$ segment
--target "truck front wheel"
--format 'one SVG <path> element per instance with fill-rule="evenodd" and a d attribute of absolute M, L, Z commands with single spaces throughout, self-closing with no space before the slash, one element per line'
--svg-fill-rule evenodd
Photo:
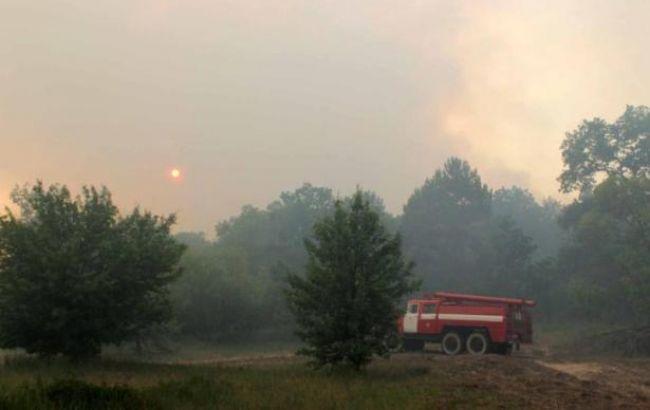
<path fill-rule="evenodd" d="M 452 331 L 445 334 L 443 338 L 441 343 L 443 352 L 448 355 L 453 356 L 458 354 L 462 351 L 463 347 L 463 341 L 460 335 L 456 331 Z"/>
<path fill-rule="evenodd" d="M 483 333 L 479 332 L 474 332 L 467 338 L 466 345 L 467 350 L 470 354 L 475 355 L 480 355 L 484 354 L 488 350 L 489 344 L 488 338 Z"/>

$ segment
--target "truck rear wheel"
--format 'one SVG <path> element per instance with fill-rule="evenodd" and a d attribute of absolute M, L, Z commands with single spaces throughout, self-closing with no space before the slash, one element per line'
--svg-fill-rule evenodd
<path fill-rule="evenodd" d="M 467 350 L 470 354 L 475 355 L 481 355 L 487 352 L 489 345 L 489 341 L 485 334 L 480 332 L 474 332 L 467 338 L 466 345 Z"/>
<path fill-rule="evenodd" d="M 453 356 L 458 354 L 462 352 L 463 346 L 463 341 L 460 335 L 456 331 L 452 331 L 445 334 L 442 340 L 441 344 L 443 352 L 448 355 Z"/>

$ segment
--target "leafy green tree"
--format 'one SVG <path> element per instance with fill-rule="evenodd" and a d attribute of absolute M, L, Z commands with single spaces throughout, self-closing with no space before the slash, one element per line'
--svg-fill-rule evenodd
<path fill-rule="evenodd" d="M 538 203 L 529 191 L 516 186 L 508 188 L 502 188 L 495 191 L 493 195 L 492 208 L 493 215 L 498 218 L 511 218 L 526 236 L 530 237 L 537 249 L 535 255 L 537 260 L 556 256 L 564 240 L 564 233 L 558 222 L 562 207 L 559 202 L 550 198 Z"/>
<path fill-rule="evenodd" d="M 127 216 L 120 216 L 107 189 L 84 188 L 80 196 L 73 198 L 65 186 L 52 185 L 47 189 L 39 181 L 34 187 L 15 190 L 12 197 L 21 210 L 20 217 L 9 211 L 0 218 L 0 345 L 7 348 L 24 348 L 27 352 L 48 355 L 62 354 L 76 359 L 100 354 L 102 344 L 135 339 L 150 326 L 164 322 L 172 315 L 167 286 L 179 275 L 176 265 L 184 249 L 170 235 L 170 228 L 175 221 L 174 216 L 160 217 L 137 209 Z"/>
<path fill-rule="evenodd" d="M 239 340 L 252 337 L 277 338 L 289 338 L 293 332 L 293 319 L 287 308 L 283 292 L 287 274 L 303 268 L 307 261 L 307 254 L 304 248 L 304 238 L 309 235 L 316 220 L 332 212 L 334 201 L 331 189 L 306 184 L 293 191 L 282 192 L 278 198 L 263 209 L 248 205 L 244 206 L 240 214 L 217 224 L 217 241 L 208 241 L 201 234 L 183 233 L 177 235 L 178 240 L 187 245 L 188 249 L 181 262 L 184 274 L 173 287 L 176 316 L 181 331 L 186 335 L 208 340 Z"/>
<path fill-rule="evenodd" d="M 611 124 L 599 118 L 583 122 L 576 130 L 567 133 L 561 147 L 564 166 L 564 170 L 559 178 L 562 192 L 570 192 L 577 190 L 584 192 L 590 192 L 598 181 L 599 176 L 650 177 L 650 109 L 645 106 L 627 106 L 623 115 Z"/>
<path fill-rule="evenodd" d="M 427 290 L 446 290 L 462 292 L 471 292 L 545 299 L 551 292 L 549 288 L 552 277 L 549 270 L 554 264 L 539 257 L 536 262 L 533 257 L 539 248 L 536 240 L 560 241 L 552 236 L 560 232 L 555 227 L 553 202 L 540 206 L 528 192 L 519 188 L 502 189 L 493 194 L 474 169 L 465 161 L 451 157 L 441 169 L 411 196 L 405 208 L 400 231 L 404 236 L 405 253 L 415 261 L 418 273 L 423 279 Z M 554 225 L 550 229 L 545 224 Z"/>
<path fill-rule="evenodd" d="M 307 345 L 299 352 L 312 357 L 316 366 L 347 364 L 358 370 L 367 364 L 375 354 L 382 356 L 389 354 L 384 340 L 394 331 L 398 310 L 398 302 L 416 286 L 411 274 L 411 264 L 405 261 L 401 253 L 399 236 L 388 233 L 381 223 L 379 215 L 372 210 L 362 193 L 358 191 L 347 208 L 341 201 L 336 202 L 334 214 L 317 222 L 314 227 L 314 240 L 305 240 L 309 258 L 305 277 L 293 274 L 289 276 L 288 302 L 297 322 L 299 336 Z"/>
<path fill-rule="evenodd" d="M 647 324 L 650 316 L 650 178 L 643 176 L 631 177 L 611 176 L 595 188 L 592 196 L 580 200 L 569 206 L 561 222 L 571 231 L 573 242 L 563 250 L 561 261 L 571 276 L 571 286 L 583 312 L 590 317 Z"/>
<path fill-rule="evenodd" d="M 310 233 L 314 222 L 319 218 L 331 212 L 333 208 L 334 198 L 330 189 L 322 187 L 315 187 L 309 184 L 304 185 L 292 192 L 282 192 L 279 199 L 269 204 L 266 209 L 259 209 L 249 205 L 243 207 L 240 215 L 217 224 L 218 243 L 220 247 L 237 248 L 247 253 L 247 257 L 253 274 L 264 275 L 271 271 L 279 262 L 286 264 L 292 269 L 299 269 L 306 263 L 307 257 L 303 245 L 304 237 Z"/>
<path fill-rule="evenodd" d="M 491 293 L 498 292 L 505 295 L 534 297 L 537 292 L 529 287 L 532 264 L 531 263 L 531 256 L 535 251 L 535 246 L 531 238 L 525 235 L 510 217 L 493 219 L 487 231 L 487 240 L 477 249 L 481 254 L 480 265 L 484 267 L 475 278 L 476 283 L 482 286 L 482 291 Z"/>
<path fill-rule="evenodd" d="M 234 340 L 246 338 L 256 330 L 250 323 L 262 323 L 265 284 L 269 279 L 252 276 L 249 272 L 245 254 L 234 249 L 221 248 L 199 234 L 184 233 L 176 235 L 179 241 L 187 245 L 187 249 L 180 262 L 184 273 L 182 278 L 173 285 L 173 297 L 175 304 L 176 318 L 183 334 L 204 340 Z"/>
<path fill-rule="evenodd" d="M 457 158 L 449 158 L 441 169 L 420 188 L 415 191 L 406 204 L 402 218 L 400 230 L 404 237 L 404 248 L 408 256 L 414 259 L 419 273 L 423 277 L 425 286 L 430 289 L 468 290 L 467 285 L 472 283 L 482 268 L 480 259 L 481 249 L 487 238 L 491 214 L 491 193 L 478 174 L 467 162 Z"/>
<path fill-rule="evenodd" d="M 560 222 L 570 235 L 570 241 L 561 249 L 557 268 L 567 280 L 569 292 L 579 312 L 589 319 L 632 323 L 647 322 L 650 312 L 650 277 L 648 272 L 650 249 L 650 224 L 648 220 L 650 199 L 650 108 L 643 106 L 628 106 L 623 115 L 611 124 L 601 119 L 585 121 L 575 130 L 567 134 L 561 147 L 565 168 L 559 179 L 563 192 L 579 190 L 581 194 L 577 200 L 563 210 Z"/>

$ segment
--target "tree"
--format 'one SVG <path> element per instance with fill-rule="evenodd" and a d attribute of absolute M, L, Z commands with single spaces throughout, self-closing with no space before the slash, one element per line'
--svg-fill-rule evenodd
<path fill-rule="evenodd" d="M 571 232 L 573 242 L 563 250 L 560 260 L 571 274 L 571 286 L 582 311 L 591 317 L 604 319 L 647 324 L 650 313 L 650 178 L 643 176 L 631 177 L 611 176 L 596 187 L 592 196 L 578 201 L 568 207 L 562 219 L 564 226 Z"/>
<path fill-rule="evenodd" d="M 478 249 L 482 253 L 480 263 L 484 268 L 475 279 L 478 285 L 482 285 L 482 291 L 492 293 L 496 291 L 506 295 L 532 297 L 535 290 L 528 288 L 531 263 L 531 256 L 536 249 L 531 238 L 525 235 L 512 219 L 506 218 L 495 218 L 491 223 L 487 235 L 488 240 Z"/>
<path fill-rule="evenodd" d="M 150 326 L 164 322 L 172 315 L 167 286 L 179 275 L 176 265 L 184 249 L 170 235 L 170 229 L 175 221 L 175 216 L 161 217 L 136 209 L 129 215 L 121 216 L 112 201 L 110 192 L 105 188 L 84 187 L 81 195 L 73 199 L 66 186 L 53 185 L 47 189 L 39 182 L 32 187 L 14 190 L 13 201 L 22 209 L 19 217 L 9 211 L 0 218 L 0 346 L 7 348 L 23 348 L 28 352 L 47 356 L 59 353 L 75 359 L 98 355 L 104 343 L 117 343 L 136 338 Z"/>
<path fill-rule="evenodd" d="M 310 236 L 315 221 L 333 213 L 335 199 L 330 189 L 306 184 L 294 190 L 283 192 L 263 209 L 248 205 L 243 207 L 240 214 L 218 224 L 216 241 L 208 241 L 200 235 L 188 233 L 177 234 L 178 240 L 186 244 L 188 249 L 181 261 L 184 275 L 173 287 L 177 318 L 180 329 L 184 334 L 211 340 L 220 339 L 239 340 L 250 337 L 278 338 L 283 339 L 293 336 L 294 330 L 293 317 L 287 308 L 283 290 L 286 286 L 286 278 L 289 273 L 302 271 L 308 260 L 308 255 L 304 245 L 304 238 Z M 394 218 L 386 212 L 381 198 L 373 192 L 364 191 L 363 195 L 370 203 L 370 207 L 379 213 L 382 222 L 394 225 Z M 352 202 L 350 198 L 343 198 L 346 205 Z"/>
<path fill-rule="evenodd" d="M 217 240 L 207 241 L 203 235 L 194 233 L 181 233 L 176 235 L 177 239 L 187 245 L 187 250 L 180 262 L 184 274 L 173 286 L 176 317 L 180 329 L 183 334 L 206 340 L 226 340 L 235 341 L 262 335 L 266 338 L 289 338 L 293 332 L 292 316 L 287 308 L 283 292 L 286 282 L 286 274 L 303 268 L 307 261 L 307 254 L 304 248 L 304 237 L 310 234 L 314 221 L 332 211 L 334 200 L 331 190 L 323 187 L 316 187 L 306 183 L 294 190 L 283 192 L 263 209 L 248 205 L 243 206 L 240 214 L 217 224 Z"/>
<path fill-rule="evenodd" d="M 403 296 L 415 289 L 416 285 L 412 278 L 411 264 L 405 261 L 401 253 L 399 235 L 389 234 L 381 224 L 379 216 L 358 190 L 348 208 L 340 200 L 335 203 L 334 214 L 318 221 L 314 227 L 314 239 L 305 242 L 309 258 L 305 277 L 293 274 L 288 277 L 287 299 L 298 326 L 298 336 L 307 344 L 299 353 L 312 357 L 316 366 L 347 364 L 358 370 L 367 364 L 374 355 L 384 356 L 389 353 L 384 341 L 394 331 L 398 312 L 398 303 Z"/>
<path fill-rule="evenodd" d="M 628 106 L 622 116 L 612 125 L 598 118 L 583 122 L 576 130 L 567 134 L 562 146 L 565 170 L 559 177 L 564 192 L 580 190 L 580 197 L 563 210 L 560 222 L 570 235 L 570 241 L 560 251 L 558 267 L 568 279 L 569 290 L 579 312 L 592 319 L 632 323 L 647 322 L 650 312 L 650 273 L 648 269 L 650 265 L 650 222 L 647 217 L 650 213 L 650 108 L 643 106 Z"/>
<path fill-rule="evenodd" d="M 398 218 L 389 213 L 386 209 L 384 201 L 376 192 L 368 190 L 362 190 L 361 192 L 364 200 L 369 203 L 370 208 L 379 215 L 381 223 L 385 227 L 391 232 L 396 232 L 398 229 Z M 355 196 L 350 196 L 343 199 L 346 206 L 350 206 Z"/>
<path fill-rule="evenodd" d="M 465 161 L 452 157 L 420 188 L 415 191 L 405 207 L 400 231 L 404 234 L 404 252 L 415 260 L 418 273 L 423 279 L 427 290 L 445 290 L 461 292 L 482 293 L 519 297 L 540 298 L 547 296 L 550 278 L 547 274 L 551 263 L 540 259 L 536 262 L 533 258 L 538 248 L 535 238 L 553 240 L 554 227 L 547 228 L 544 224 L 555 225 L 551 209 L 552 203 L 546 206 L 540 206 L 528 192 L 519 188 L 502 189 L 494 193 L 482 182 L 478 172 Z"/>
<path fill-rule="evenodd" d="M 450 158 L 423 186 L 415 191 L 409 199 L 405 207 L 400 230 L 404 236 L 405 251 L 415 262 L 426 286 L 430 288 L 457 290 L 470 290 L 465 287 L 472 283 L 482 268 L 479 257 L 483 245 L 487 239 L 491 214 L 491 193 L 478 174 L 467 162 L 457 158 Z"/>
<path fill-rule="evenodd" d="M 500 218 L 511 218 L 526 236 L 530 237 L 537 248 L 535 256 L 538 260 L 547 257 L 555 257 L 564 240 L 564 234 L 558 222 L 562 205 L 554 199 L 546 199 L 540 205 L 528 190 L 515 186 L 508 188 L 502 188 L 495 191 L 493 195 L 492 210 L 494 216 Z"/>
<path fill-rule="evenodd" d="M 272 202 L 264 209 L 259 209 L 249 205 L 243 207 L 240 215 L 217 224 L 218 243 L 220 247 L 238 248 L 247 253 L 251 271 L 256 275 L 263 275 L 269 272 L 279 262 L 286 263 L 293 269 L 300 269 L 306 262 L 307 256 L 303 246 L 303 240 L 310 232 L 314 222 L 319 218 L 332 211 L 334 200 L 331 190 L 323 187 L 315 187 L 310 184 L 305 184 L 292 192 L 282 192 L 279 199 Z"/>
<path fill-rule="evenodd" d="M 628 106 L 623 114 L 614 124 L 608 124 L 605 120 L 598 118 L 589 121 L 585 120 L 576 130 L 567 133 L 561 147 L 564 166 L 564 170 L 558 179 L 561 184 L 561 190 L 568 193 L 577 190 L 584 192 L 590 192 L 596 184 L 599 176 L 650 177 L 650 109 L 645 106 Z"/>
<path fill-rule="evenodd" d="M 268 289 L 268 278 L 250 275 L 246 258 L 246 254 L 233 248 L 225 248 L 207 240 L 200 234 L 183 233 L 176 236 L 179 241 L 187 245 L 187 250 L 180 261 L 183 271 L 183 277 L 172 286 L 177 320 L 182 333 L 203 340 L 240 340 L 257 330 L 251 323 L 263 323 L 263 310 L 265 306 L 264 289 Z"/>
<path fill-rule="evenodd" d="M 285 283 L 285 277 L 288 272 L 295 272 L 303 268 L 307 261 L 307 254 L 304 248 L 304 238 L 309 235 L 316 220 L 332 212 L 334 201 L 333 193 L 329 188 L 319 187 L 307 183 L 292 191 L 281 192 L 279 199 L 272 202 L 264 209 L 259 209 L 252 206 L 245 206 L 239 215 L 217 225 L 217 240 L 213 251 L 216 253 L 214 260 L 225 277 L 249 278 L 255 296 L 254 305 L 250 305 L 251 299 L 247 297 L 240 298 L 240 312 L 249 312 L 252 307 L 256 312 L 255 318 L 261 325 L 256 327 L 255 331 L 264 331 L 273 329 L 274 336 L 283 337 L 291 334 L 291 315 L 286 306 L 283 290 Z M 234 257 L 238 257 L 241 264 L 230 264 Z M 235 298 L 229 297 L 228 300 L 235 302 Z M 217 316 L 211 318 L 218 320 Z"/>

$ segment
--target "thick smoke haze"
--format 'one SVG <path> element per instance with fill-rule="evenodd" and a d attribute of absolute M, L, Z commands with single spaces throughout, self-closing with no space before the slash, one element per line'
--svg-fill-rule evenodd
<path fill-rule="evenodd" d="M 622 113 L 626 104 L 650 104 L 649 2 L 645 1 L 326 1 L 84 1 L 0 0 L 0 204 L 8 204 L 12 186 L 36 180 L 67 183 L 75 189 L 84 184 L 107 184 L 123 208 L 139 204 L 158 213 L 178 211 L 181 229 L 211 230 L 216 221 L 235 214 L 243 204 L 265 205 L 281 192 L 308 182 L 348 193 L 358 184 L 381 194 L 392 212 L 398 213 L 410 194 L 452 154 L 469 160 L 492 187 L 516 184 L 529 189 L 539 197 L 558 196 L 556 179 L 561 169 L 559 146 L 565 133 L 585 118 L 602 116 L 611 121 Z M 174 166 L 184 172 L 180 181 L 173 181 L 167 176 Z"/>

